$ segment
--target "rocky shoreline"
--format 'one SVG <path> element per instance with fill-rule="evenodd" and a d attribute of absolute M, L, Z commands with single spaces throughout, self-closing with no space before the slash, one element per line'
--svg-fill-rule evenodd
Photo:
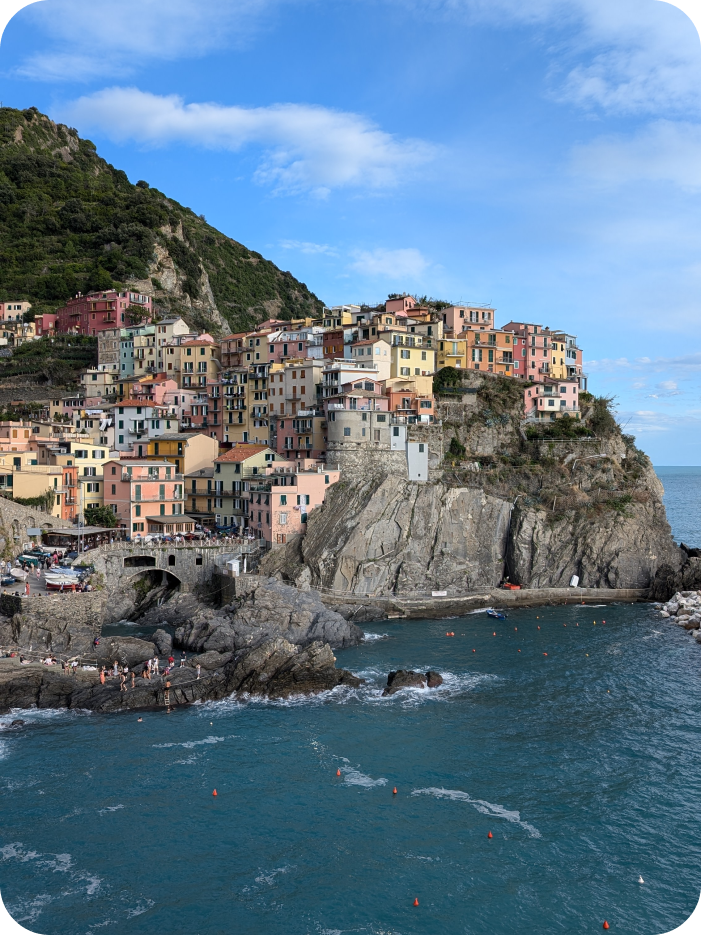
<path fill-rule="evenodd" d="M 70 669 L 20 661 L 20 655 L 0 660 L 0 715 L 21 708 L 78 708 L 101 712 L 163 708 L 239 695 L 285 698 L 293 694 L 314 694 L 343 685 L 358 687 L 363 681 L 344 669 L 336 669 L 333 648 L 357 645 L 364 636 L 359 628 L 323 605 L 317 591 L 300 592 L 273 579 L 259 578 L 243 581 L 234 602 L 218 610 L 200 602 L 191 594 L 182 595 L 154 611 L 153 622 L 162 622 L 150 641 L 121 636 L 102 638 L 96 648 L 84 646 L 83 653 L 94 652 L 90 667 L 77 666 Z M 184 665 L 175 667 L 166 675 L 143 677 L 147 660 L 179 651 L 187 657 Z M 100 668 L 113 666 L 116 660 L 119 668 L 128 670 L 124 686 L 118 676 L 100 681 Z"/>
<path fill-rule="evenodd" d="M 701 591 L 685 591 L 676 592 L 670 600 L 663 604 L 658 603 L 654 606 L 659 610 L 660 616 L 681 627 L 688 631 L 701 644 Z"/>

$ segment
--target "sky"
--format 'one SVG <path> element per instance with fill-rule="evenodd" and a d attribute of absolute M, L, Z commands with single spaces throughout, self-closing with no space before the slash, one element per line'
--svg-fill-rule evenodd
<path fill-rule="evenodd" d="M 41 0 L 15 14 L 0 41 L 0 100 L 7 106 L 34 106 L 93 140 L 100 154 L 135 180 L 144 179 L 306 283 L 327 304 L 383 301 L 390 291 L 426 295 L 457 303 L 491 303 L 498 324 L 523 319 L 578 335 L 591 392 L 614 397 L 620 421 L 657 464 L 701 465 L 701 350 L 694 328 L 701 325 L 701 48 L 694 25 L 681 10 L 660 0 L 212 0 Z"/>

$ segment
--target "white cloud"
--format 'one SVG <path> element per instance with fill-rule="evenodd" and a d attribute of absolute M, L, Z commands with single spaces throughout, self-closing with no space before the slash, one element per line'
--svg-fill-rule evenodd
<path fill-rule="evenodd" d="M 701 110 L 701 61 L 697 30 L 683 12 L 671 4 L 641 0 L 389 0 L 421 16 L 486 24 L 509 29 L 519 26 L 557 30 L 557 39 L 545 47 L 552 63 L 551 74 L 555 97 L 561 101 L 617 113 L 650 112 L 668 112 L 672 108 L 688 113 L 689 106 Z M 574 58 L 584 60 L 570 65 Z"/>
<path fill-rule="evenodd" d="M 651 371 L 655 372 L 668 371 L 676 371 L 683 374 L 693 373 L 701 371 L 701 353 L 697 352 L 673 357 L 658 357 L 654 359 L 647 357 L 636 358 L 633 362 L 624 357 L 616 359 L 606 359 L 587 361 L 586 366 L 588 370 L 602 372 L 617 372 L 622 370 L 633 371 Z M 667 381 L 656 385 L 660 389 L 666 392 L 677 388 L 677 381 Z"/>
<path fill-rule="evenodd" d="M 35 27 L 49 36 L 53 47 L 30 56 L 17 70 L 18 74 L 32 79 L 54 81 L 84 81 L 99 76 L 130 75 L 159 59 L 167 61 L 201 56 L 216 48 L 239 43 L 250 37 L 259 22 L 260 14 L 283 0 L 184 0 L 109 0 L 105 2 L 90 0 L 48 0 L 28 8 L 27 13 Z"/>
<path fill-rule="evenodd" d="M 266 107 L 248 108 L 210 103 L 187 104 L 177 95 L 160 96 L 132 88 L 114 87 L 83 97 L 62 108 L 61 118 L 81 129 L 95 128 L 116 142 L 133 141 L 142 146 L 161 146 L 176 143 L 236 151 L 248 146 L 264 147 L 264 156 L 255 174 L 256 181 L 287 191 L 312 190 L 323 197 L 333 188 L 348 186 L 379 189 L 395 186 L 432 158 L 436 148 L 420 140 L 401 140 L 382 130 L 362 115 L 306 104 L 274 104 Z"/>
<path fill-rule="evenodd" d="M 661 120 L 652 123 L 631 137 L 615 136 L 600 137 L 588 144 L 576 147 L 572 154 L 572 165 L 575 172 L 606 183 L 619 184 L 638 181 L 669 182 L 688 190 L 701 191 L 701 124 Z"/>
<path fill-rule="evenodd" d="M 353 269 L 362 274 L 371 277 L 385 277 L 396 280 L 406 279 L 419 280 L 429 267 L 429 262 L 417 248 L 391 249 L 378 248 L 372 251 L 356 251 L 354 262 L 350 265 Z"/>
<path fill-rule="evenodd" d="M 328 245 L 324 244 L 318 244 L 311 242 L 306 242 L 294 240 L 282 240 L 279 245 L 284 249 L 297 251 L 309 255 L 321 255 L 338 256 L 338 253 Z"/>

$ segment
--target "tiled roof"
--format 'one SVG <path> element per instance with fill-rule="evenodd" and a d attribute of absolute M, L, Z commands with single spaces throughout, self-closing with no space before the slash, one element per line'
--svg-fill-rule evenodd
<path fill-rule="evenodd" d="M 269 446 L 265 445 L 237 445 L 237 447 L 233 448 L 216 458 L 215 462 L 222 462 L 226 463 L 237 462 L 242 462 L 248 458 L 264 451 L 269 450 Z"/>

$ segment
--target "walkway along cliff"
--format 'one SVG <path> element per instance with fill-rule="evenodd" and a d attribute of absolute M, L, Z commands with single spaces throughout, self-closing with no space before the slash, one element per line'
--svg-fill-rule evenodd
<path fill-rule="evenodd" d="M 497 586 L 504 578 L 525 588 L 566 588 L 574 574 L 584 588 L 646 589 L 653 587 L 659 569 L 673 579 L 688 557 L 673 541 L 662 501 L 663 490 L 646 455 L 620 430 L 606 402 L 581 393 L 584 423 L 590 436 L 548 438 L 548 427 L 527 432 L 522 425 L 523 387 L 516 380 L 460 370 L 461 384 L 440 390 L 436 422 L 378 429 L 351 436 L 329 421 L 328 459 L 342 468 L 342 480 L 328 494 L 325 505 L 311 514 L 306 536 L 268 554 L 262 569 L 298 585 L 314 587 L 337 602 L 345 595 L 376 597 L 408 597 L 444 590 L 449 596 Z M 424 477 L 418 477 L 421 456 L 426 464 Z"/>

